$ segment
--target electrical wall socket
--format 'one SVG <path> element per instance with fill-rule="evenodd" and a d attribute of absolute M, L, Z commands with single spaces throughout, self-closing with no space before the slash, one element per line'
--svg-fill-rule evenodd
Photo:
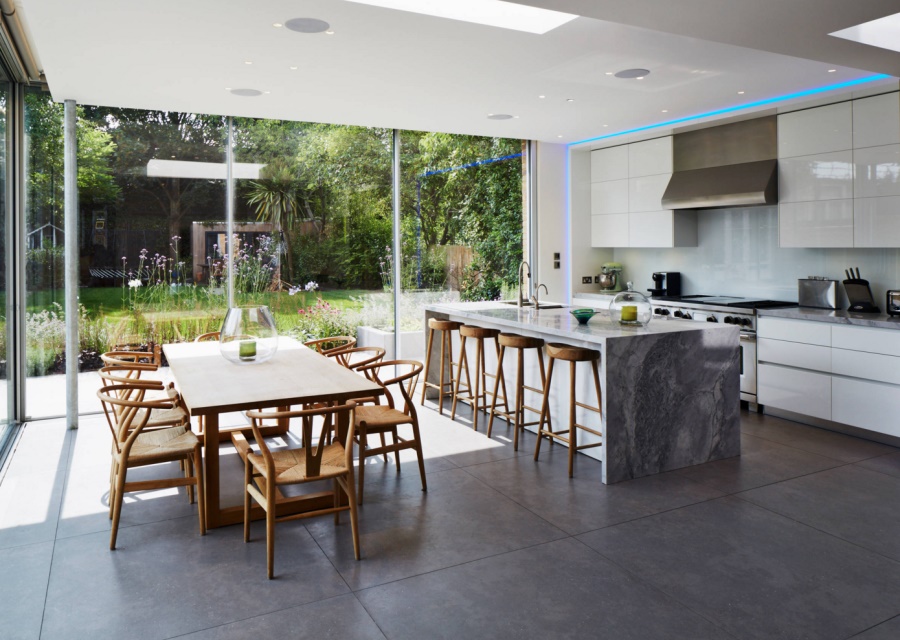
<path fill-rule="evenodd" d="M 582 278 L 582 284 L 591 284 L 592 282 L 592 277 L 590 276 L 585 276 L 583 277 Z"/>

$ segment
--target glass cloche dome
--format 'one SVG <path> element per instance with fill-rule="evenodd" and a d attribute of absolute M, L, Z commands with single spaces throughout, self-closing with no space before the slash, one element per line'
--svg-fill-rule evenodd
<path fill-rule="evenodd" d="M 652 318 L 652 306 L 647 297 L 632 289 L 633 283 L 628 282 L 626 291 L 621 292 L 615 296 L 610 304 L 610 318 L 613 323 L 629 326 L 646 326 Z"/>

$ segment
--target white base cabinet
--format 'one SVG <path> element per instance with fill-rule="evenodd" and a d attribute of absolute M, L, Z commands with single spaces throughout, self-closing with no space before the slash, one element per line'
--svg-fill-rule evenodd
<path fill-rule="evenodd" d="M 768 317 L 762 316 L 758 323 L 758 400 L 762 405 L 894 436 L 900 437 L 900 422 L 896 418 L 900 413 L 900 330 L 859 327 L 812 321 Z"/>

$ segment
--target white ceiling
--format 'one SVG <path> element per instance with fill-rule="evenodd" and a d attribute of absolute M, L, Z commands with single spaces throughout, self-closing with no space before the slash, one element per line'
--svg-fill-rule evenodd
<path fill-rule="evenodd" d="M 568 143 L 880 73 L 900 75 L 900 54 L 830 37 L 826 33 L 898 11 L 897 0 L 677 0 L 518 0 L 522 3 L 586 15 L 541 36 L 334 0 L 208 0 L 135 2 L 119 0 L 17 0 L 55 100 L 74 99 L 81 103 L 513 137 Z M 297 17 L 316 17 L 331 23 L 335 35 L 297 33 L 271 25 Z M 605 74 L 635 66 L 652 70 L 644 80 L 621 80 Z M 255 98 L 231 95 L 225 88 L 251 88 L 269 92 Z M 508 113 L 519 117 L 503 121 L 488 120 L 488 113 Z"/>

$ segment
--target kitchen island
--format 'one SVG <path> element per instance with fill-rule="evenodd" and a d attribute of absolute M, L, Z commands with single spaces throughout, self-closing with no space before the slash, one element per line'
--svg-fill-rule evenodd
<path fill-rule="evenodd" d="M 602 461 L 602 481 L 609 484 L 739 455 L 740 451 L 739 352 L 739 330 L 736 326 L 654 320 L 645 327 L 631 327 L 610 323 L 608 313 L 598 313 L 586 326 L 579 325 L 567 308 L 521 308 L 500 302 L 434 304 L 425 306 L 425 321 L 432 317 L 451 320 L 601 351 L 602 426 L 595 413 L 578 411 L 577 422 L 602 431 L 604 445 L 583 452 Z M 549 412 L 557 430 L 568 423 L 568 367 L 558 367 L 554 373 Z M 578 371 L 578 399 L 587 404 L 596 404 L 592 381 L 586 369 Z M 526 385 L 540 387 L 536 360 L 526 358 Z M 511 398 L 515 379 L 514 357 L 506 356 L 504 370 Z M 433 358 L 426 374 L 430 382 L 438 382 L 439 358 Z M 489 373 L 497 369 L 494 349 L 486 347 Z M 578 444 L 596 442 L 596 436 L 578 431 Z M 540 398 L 533 393 L 525 403 L 540 408 Z"/>

